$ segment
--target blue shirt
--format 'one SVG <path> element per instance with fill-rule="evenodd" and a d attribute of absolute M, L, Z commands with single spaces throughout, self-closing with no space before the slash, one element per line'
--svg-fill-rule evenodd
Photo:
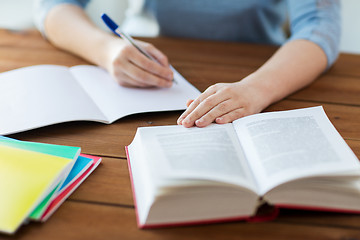
<path fill-rule="evenodd" d="M 338 57 L 341 30 L 340 17 L 340 4 L 338 0 L 220 0 L 146 0 L 142 11 L 152 14 L 156 19 L 160 28 L 160 35 L 176 37 L 184 37 L 213 40 L 244 42 L 279 45 L 297 39 L 305 39 L 313 42 L 323 49 L 327 57 L 327 64 L 329 68 Z M 47 12 L 56 5 L 63 3 L 69 3 L 84 7 L 88 4 L 89 0 L 40 0 L 40 4 L 36 14 L 37 21 L 40 22 L 40 31 Z M 290 35 L 286 30 L 287 23 Z"/>

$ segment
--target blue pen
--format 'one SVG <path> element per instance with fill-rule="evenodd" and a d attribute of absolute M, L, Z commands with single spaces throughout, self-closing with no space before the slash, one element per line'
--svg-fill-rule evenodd
<path fill-rule="evenodd" d="M 104 22 L 113 32 L 114 33 L 123 39 L 129 44 L 134 46 L 137 49 L 144 55 L 153 61 L 154 61 L 160 64 L 160 63 L 143 49 L 136 44 L 134 40 L 134 39 L 130 38 L 132 37 L 126 34 L 127 33 L 122 32 L 118 26 L 107 14 L 103 13 L 101 17 Z M 175 79 L 171 80 L 176 83 Z"/>

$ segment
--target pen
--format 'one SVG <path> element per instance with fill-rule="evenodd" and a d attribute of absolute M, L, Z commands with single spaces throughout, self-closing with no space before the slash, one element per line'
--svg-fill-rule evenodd
<path fill-rule="evenodd" d="M 132 45 L 139 51 L 144 55 L 153 61 L 154 61 L 160 64 L 160 63 L 143 49 L 137 45 L 132 37 L 128 35 L 122 31 L 120 29 L 118 26 L 107 14 L 103 13 L 101 17 L 104 22 L 112 31 L 114 33 L 123 39 L 129 44 Z M 176 83 L 177 83 L 175 79 L 171 80 Z"/>

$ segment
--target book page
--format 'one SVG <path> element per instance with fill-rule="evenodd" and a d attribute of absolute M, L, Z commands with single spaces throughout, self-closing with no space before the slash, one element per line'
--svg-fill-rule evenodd
<path fill-rule="evenodd" d="M 109 73 L 99 67 L 87 65 L 79 65 L 71 68 L 71 71 L 83 88 L 92 98 L 110 122 L 112 122 L 120 118 L 135 113 L 174 110 L 182 110 L 186 108 L 186 101 L 189 99 L 194 99 L 201 93 L 188 82 L 174 69 L 174 77 L 176 81 L 171 88 L 136 88 L 122 87 L 111 77 Z"/>
<path fill-rule="evenodd" d="M 182 126 L 168 126 L 144 128 L 139 128 L 142 141 L 146 148 L 144 151 L 147 159 L 151 159 L 152 163 L 149 167 L 153 169 L 151 171 L 155 175 L 170 179 L 172 178 L 185 179 L 195 179 L 225 182 L 227 183 L 241 185 L 254 190 L 256 187 L 251 173 L 245 159 L 240 145 L 233 128 L 232 124 L 218 125 L 213 124 L 205 128 L 185 128 Z"/>
<path fill-rule="evenodd" d="M 280 112 L 264 113 L 243 118 L 235 121 L 234 126 L 253 172 L 262 188 L 262 194 L 279 184 L 299 178 L 317 175 L 338 175 L 338 173 L 349 171 L 359 171 L 359 162 L 354 154 L 344 141 L 328 119 L 321 107 L 311 108 Z"/>
<path fill-rule="evenodd" d="M 81 88 L 80 86 L 70 73 L 67 67 L 51 65 L 38 65 L 14 70 L 0 74 L 0 88 L 2 92 L 0 96 L 0 110 L 2 114 L 0 120 L 0 134 L 6 134 L 19 132 L 56 123 L 79 120 L 84 120 L 105 121 L 104 116 L 93 102 Z"/>

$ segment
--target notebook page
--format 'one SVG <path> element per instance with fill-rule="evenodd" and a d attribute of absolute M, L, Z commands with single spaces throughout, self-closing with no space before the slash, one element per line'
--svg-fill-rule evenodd
<path fill-rule="evenodd" d="M 104 70 L 95 66 L 85 65 L 81 65 L 70 68 L 70 70 L 82 86 L 97 105 L 107 117 L 110 122 L 112 122 L 120 118 L 134 113 L 176 110 L 182 110 L 186 108 L 186 100 L 195 98 L 201 93 L 188 82 L 178 73 L 174 69 L 174 73 L 176 81 L 171 88 L 138 88 L 122 87 Z"/>
<path fill-rule="evenodd" d="M 2 92 L 0 95 L 0 110 L 1 114 L 0 123 L 0 134 L 5 135 L 5 134 L 14 133 L 31 129 L 56 123 L 78 120 L 85 120 L 104 121 L 102 114 L 92 102 L 92 101 L 82 89 L 69 72 L 67 67 L 51 65 L 38 65 L 14 70 L 0 74 L 0 88 Z"/>

